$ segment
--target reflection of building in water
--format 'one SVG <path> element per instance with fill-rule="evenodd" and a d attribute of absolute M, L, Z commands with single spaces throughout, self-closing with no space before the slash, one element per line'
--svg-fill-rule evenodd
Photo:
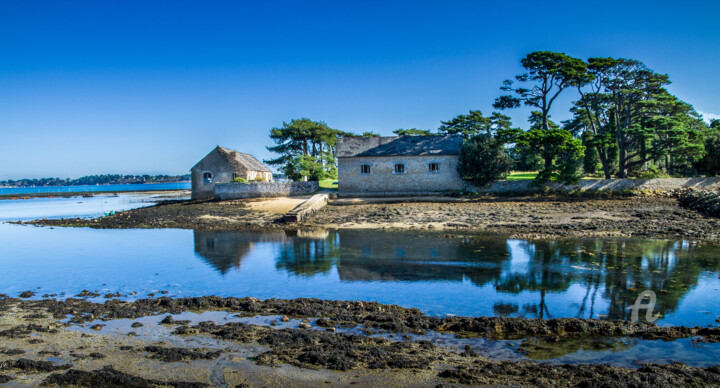
<path fill-rule="evenodd" d="M 341 281 L 462 281 L 467 279 L 479 285 L 494 279 L 500 271 L 499 264 L 509 256 L 504 239 L 489 239 L 481 246 L 462 243 L 455 239 L 448 239 L 437 236 L 362 230 L 342 230 L 328 236 L 324 241 L 312 241 L 294 240 L 292 245 L 285 245 L 284 251 L 277 260 L 277 266 L 297 275 L 307 276 L 319 273 L 327 273 L 335 264 Z"/>
<path fill-rule="evenodd" d="M 285 232 L 254 233 L 248 232 L 231 232 L 206 231 L 194 230 L 194 249 L 196 253 L 200 257 L 214 268 L 224 275 L 233 268 L 240 270 L 242 259 L 251 252 L 255 243 L 262 242 L 283 242 L 289 239 Z"/>
<path fill-rule="evenodd" d="M 360 230 L 344 230 L 333 232 L 315 230 L 259 233 L 237 232 L 195 232 L 195 252 L 222 274 L 239 267 L 257 242 L 274 242 L 275 267 L 294 276 L 311 278 L 323 274 L 337 274 L 342 282 L 424 282 L 440 284 L 444 282 L 470 282 L 477 286 L 487 285 L 482 296 L 490 301 L 494 315 L 549 318 L 562 317 L 629 319 L 628 306 L 634 304 L 639 292 L 652 289 L 658 297 L 654 313 L 665 315 L 675 312 L 688 290 L 697 285 L 700 275 L 706 271 L 717 272 L 720 265 L 716 247 L 661 240 L 611 239 L 510 240 L 494 236 L 478 236 L 466 239 L 446 238 L 427 233 L 406 233 Z"/>

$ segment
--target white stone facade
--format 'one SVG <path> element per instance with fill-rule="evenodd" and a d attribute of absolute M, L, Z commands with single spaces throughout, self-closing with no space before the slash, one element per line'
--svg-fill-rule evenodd
<path fill-rule="evenodd" d="M 309 195 L 320 189 L 318 181 L 310 181 L 308 182 L 286 182 L 240 183 L 219 183 L 214 186 L 214 198 L 218 200 L 225 200 L 251 198 L 256 198 L 260 197 L 264 198 Z"/>
<path fill-rule="evenodd" d="M 344 196 L 359 196 L 445 193 L 463 190 L 463 181 L 457 171 L 458 155 L 400 155 L 398 156 L 368 156 L 342 157 L 338 158 L 338 194 Z M 395 165 L 402 164 L 402 172 L 397 172 Z"/>

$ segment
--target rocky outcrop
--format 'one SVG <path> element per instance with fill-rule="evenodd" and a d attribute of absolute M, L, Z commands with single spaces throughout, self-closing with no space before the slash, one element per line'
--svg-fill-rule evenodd
<path fill-rule="evenodd" d="M 678 199 L 679 203 L 683 206 L 697 211 L 708 216 L 716 217 L 720 217 L 720 191 L 690 189 L 680 193 Z"/>

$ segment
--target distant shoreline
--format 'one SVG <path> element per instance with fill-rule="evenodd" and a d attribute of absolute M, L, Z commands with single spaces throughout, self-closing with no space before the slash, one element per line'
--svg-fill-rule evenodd
<path fill-rule="evenodd" d="M 90 185 L 60 185 L 38 186 L 0 186 L 0 189 L 10 189 L 33 188 L 42 188 L 65 187 L 71 187 L 94 186 L 112 186 L 135 185 L 144 185 L 171 184 L 188 183 L 192 183 L 188 179 L 187 181 L 165 182 L 153 182 L 131 183 L 126 183 L 120 184 L 110 183 Z"/>
<path fill-rule="evenodd" d="M 25 199 L 36 198 L 59 197 L 66 198 L 84 196 L 109 195 L 115 195 L 121 193 L 137 193 L 150 194 L 154 193 L 161 194 L 169 194 L 174 192 L 186 194 L 190 192 L 190 189 L 178 188 L 169 188 L 165 189 L 161 188 L 150 188 L 147 190 L 127 189 L 119 188 L 115 190 L 99 191 L 65 191 L 45 192 L 23 193 L 0 193 L 0 200 Z M 116 185 L 120 187 L 125 185 Z"/>

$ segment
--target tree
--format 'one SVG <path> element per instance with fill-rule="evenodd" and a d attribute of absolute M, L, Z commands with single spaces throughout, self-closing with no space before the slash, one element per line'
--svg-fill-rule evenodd
<path fill-rule="evenodd" d="M 374 132 L 368 131 L 361 133 L 361 137 L 380 137 L 380 134 Z"/>
<path fill-rule="evenodd" d="M 429 130 L 417 129 L 418 128 L 402 129 L 403 128 L 393 131 L 393 133 L 399 136 L 433 136 L 438 134 L 433 133 Z"/>
<path fill-rule="evenodd" d="M 706 154 L 698 163 L 698 169 L 710 175 L 720 175 L 720 120 L 713 120 L 705 134 L 705 142 L 704 146 Z"/>
<path fill-rule="evenodd" d="M 470 110 L 467 115 L 459 115 L 448 121 L 441 121 L 442 125 L 438 128 L 438 132 L 442 134 L 459 134 L 465 139 L 469 139 L 476 135 L 483 133 L 489 134 L 493 134 L 499 129 L 505 129 L 511 127 L 510 118 L 497 112 L 493 112 L 491 117 L 485 117 L 480 110 Z"/>
<path fill-rule="evenodd" d="M 458 164 L 458 172 L 463 178 L 474 182 L 481 185 L 487 184 L 507 175 L 510 171 L 513 164 L 512 160 L 505 151 L 503 142 L 489 134 L 486 133 L 475 136 L 464 142 L 459 155 Z"/>
<path fill-rule="evenodd" d="M 314 180 L 337 178 L 337 169 L 334 155 L 337 136 L 348 135 L 345 133 L 331 128 L 321 121 L 313 121 L 307 118 L 292 119 L 288 124 L 284 122 L 282 127 L 271 129 L 270 136 L 277 145 L 272 147 L 266 147 L 271 151 L 280 155 L 278 158 L 264 161 L 268 164 L 279 166 L 281 171 L 291 180 L 309 179 Z"/>
<path fill-rule="evenodd" d="M 540 112 L 533 111 L 529 120 L 532 125 L 531 129 L 526 131 L 516 128 L 498 131 L 498 137 L 508 143 L 514 143 L 516 147 L 526 147 L 532 149 L 540 155 L 545 162 L 544 167 L 535 178 L 536 182 L 557 181 L 568 183 L 576 182 L 579 178 L 577 171 L 584 153 L 584 147 L 579 139 L 574 138 L 571 132 L 560 128 L 550 120 L 544 122 L 550 128 L 546 130 L 541 127 L 544 120 Z"/>
<path fill-rule="evenodd" d="M 651 163 L 663 165 L 667 173 L 686 169 L 703 154 L 702 136 L 703 124 L 691 105 L 681 101 L 667 91 L 664 86 L 670 83 L 668 75 L 655 73 L 638 60 L 619 58 L 589 58 L 588 70 L 595 80 L 586 84 L 590 89 L 587 93 L 578 87 L 582 97 L 577 106 L 583 110 L 592 135 L 592 141 L 596 146 L 607 177 L 611 160 L 609 152 L 613 148 L 617 148 L 618 177 L 627 178 L 631 170 L 649 169 Z"/>
<path fill-rule="evenodd" d="M 565 54 L 547 51 L 537 51 L 529 54 L 521 60 L 522 65 L 528 72 L 515 76 L 516 80 L 522 83 L 531 83 L 532 87 L 513 87 L 513 81 L 505 80 L 500 90 L 511 92 L 515 95 L 505 95 L 497 98 L 493 106 L 497 109 L 517 108 L 522 104 L 539 109 L 540 121 L 540 130 L 550 131 L 549 117 L 553 102 L 567 88 L 585 84 L 591 80 L 591 76 L 588 74 L 585 62 L 579 59 L 571 57 Z M 544 156 L 545 170 L 551 170 L 554 157 L 549 150 L 544 150 Z"/>

